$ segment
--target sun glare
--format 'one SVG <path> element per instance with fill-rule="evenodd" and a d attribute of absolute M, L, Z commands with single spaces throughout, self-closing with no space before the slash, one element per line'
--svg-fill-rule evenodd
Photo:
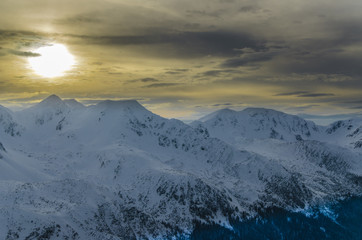
<path fill-rule="evenodd" d="M 28 57 L 29 64 L 31 68 L 36 74 L 46 78 L 50 78 L 57 77 L 64 75 L 67 71 L 71 70 L 75 63 L 75 58 L 68 50 L 64 45 L 60 44 L 52 44 L 54 45 L 42 47 L 32 51 L 40 55 L 37 57 Z"/>

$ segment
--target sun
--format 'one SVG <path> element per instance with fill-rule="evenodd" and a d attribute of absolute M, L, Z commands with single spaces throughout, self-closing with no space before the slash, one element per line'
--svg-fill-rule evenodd
<path fill-rule="evenodd" d="M 36 57 L 32 57 L 28 58 L 28 60 L 30 67 L 36 74 L 46 78 L 50 78 L 62 76 L 68 71 L 72 69 L 76 62 L 74 57 L 63 44 L 52 44 L 54 45 L 41 47 L 33 51 L 31 51 L 40 55 Z"/>

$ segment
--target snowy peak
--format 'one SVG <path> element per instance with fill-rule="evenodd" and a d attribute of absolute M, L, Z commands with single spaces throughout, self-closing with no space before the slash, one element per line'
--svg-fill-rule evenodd
<path fill-rule="evenodd" d="M 253 116 L 260 115 L 267 116 L 286 115 L 293 116 L 276 110 L 264 108 L 247 108 L 243 110 L 240 112 L 246 113 L 253 117 Z"/>
<path fill-rule="evenodd" d="M 19 112 L 38 114 L 36 115 L 42 114 L 54 114 L 58 115 L 65 112 L 69 112 L 70 108 L 61 98 L 56 95 L 50 95 L 50 96 L 46 98 L 37 104 L 32 107 Z"/>
<path fill-rule="evenodd" d="M 357 128 L 362 127 L 362 118 L 357 118 L 359 117 L 355 118 L 354 118 L 346 120 L 341 120 L 333 123 L 329 125 L 326 131 L 327 134 L 331 134 L 342 131 L 350 131 Z"/>
<path fill-rule="evenodd" d="M 50 122 L 54 124 L 58 123 L 61 119 L 65 118 L 72 110 L 62 99 L 55 95 L 51 95 L 37 104 L 27 109 L 17 112 L 16 113 L 17 119 L 25 126 L 31 129 L 35 126 L 41 126 Z"/>
<path fill-rule="evenodd" d="M 50 102 L 55 101 L 55 102 L 62 101 L 60 97 L 54 94 L 53 94 L 49 96 L 42 101 L 42 102 L 46 102 L 46 101 Z"/>
<path fill-rule="evenodd" d="M 348 120 L 340 121 L 335 122 L 329 125 L 325 132 L 327 136 L 326 140 L 329 142 L 347 147 L 360 151 L 362 151 L 362 118 L 357 117 Z"/>
<path fill-rule="evenodd" d="M 121 100 L 117 101 L 107 100 L 105 101 L 99 102 L 95 107 L 96 109 L 104 111 L 114 111 L 118 112 L 137 113 L 151 113 L 139 103 L 135 100 Z"/>
<path fill-rule="evenodd" d="M 214 118 L 223 118 L 227 117 L 232 116 L 237 112 L 228 108 L 224 108 L 226 109 L 222 109 L 207 115 L 199 119 L 199 121 L 204 122 Z"/>
<path fill-rule="evenodd" d="M 205 127 L 210 131 L 211 135 L 222 139 L 228 142 L 234 142 L 235 138 L 245 137 L 250 139 L 257 138 L 263 139 L 270 138 L 289 141 L 293 141 L 305 139 L 308 139 L 319 134 L 319 128 L 313 122 L 307 121 L 299 117 L 270 109 L 260 108 L 248 108 L 241 111 L 235 111 L 228 109 L 223 109 L 210 114 L 205 117 L 200 119 L 200 121 L 204 122 Z"/>
<path fill-rule="evenodd" d="M 40 107 L 49 106 L 55 106 L 64 105 L 64 103 L 61 98 L 56 95 L 53 94 L 46 98 L 36 105 L 37 106 L 42 106 Z"/>
<path fill-rule="evenodd" d="M 7 108 L 1 105 L 0 106 L 0 115 L 4 115 L 5 114 L 10 115 L 12 112 Z"/>
<path fill-rule="evenodd" d="M 135 100 L 120 100 L 116 101 L 110 100 L 104 100 L 106 101 L 102 101 L 97 104 L 99 106 L 113 108 L 121 108 L 119 107 L 127 108 L 125 107 L 137 108 L 141 107 L 143 108 L 141 104 L 137 103 L 139 102 Z"/>
<path fill-rule="evenodd" d="M 50 96 L 46 98 L 34 106 L 30 108 L 23 110 L 26 112 L 39 112 L 50 111 L 61 112 L 65 112 L 70 110 L 70 106 L 64 101 L 59 97 L 56 95 L 50 95 Z"/>
<path fill-rule="evenodd" d="M 67 99 L 62 101 L 67 104 L 70 108 L 74 110 L 85 109 L 86 107 L 81 103 L 74 99 Z"/>

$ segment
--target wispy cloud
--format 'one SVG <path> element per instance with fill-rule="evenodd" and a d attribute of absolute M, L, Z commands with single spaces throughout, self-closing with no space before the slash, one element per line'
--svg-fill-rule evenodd
<path fill-rule="evenodd" d="M 298 96 L 302 94 L 308 94 L 308 92 L 306 91 L 296 91 L 294 92 L 288 92 L 276 94 L 273 96 Z"/>
<path fill-rule="evenodd" d="M 301 94 L 296 96 L 299 97 L 312 97 L 310 98 L 317 97 L 324 97 L 331 96 L 335 96 L 335 94 L 331 93 L 309 93 L 305 94 Z"/>
<path fill-rule="evenodd" d="M 157 82 L 160 80 L 153 78 L 145 78 L 141 79 L 141 82 Z"/>
<path fill-rule="evenodd" d="M 226 106 L 231 106 L 234 104 L 230 103 L 220 103 L 211 105 L 213 107 Z"/>
<path fill-rule="evenodd" d="M 296 91 L 294 92 L 288 92 L 276 94 L 273 96 L 294 96 L 304 98 L 302 97 L 306 98 L 310 97 L 311 98 L 316 97 L 320 97 L 335 96 L 335 94 L 331 93 L 313 93 L 306 91 Z"/>
<path fill-rule="evenodd" d="M 156 83 L 152 84 L 144 86 L 144 88 L 155 88 L 170 87 L 180 85 L 179 83 Z"/>
<path fill-rule="evenodd" d="M 37 57 L 42 56 L 38 53 L 37 53 L 26 51 L 21 51 L 12 49 L 8 49 L 7 53 L 8 52 L 10 54 L 17 55 L 15 56 L 30 57 Z"/>

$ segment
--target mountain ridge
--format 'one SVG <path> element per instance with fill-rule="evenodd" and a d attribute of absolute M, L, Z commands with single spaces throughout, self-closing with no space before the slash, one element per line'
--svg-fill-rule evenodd
<path fill-rule="evenodd" d="M 166 119 L 150 112 L 136 101 L 106 101 L 83 108 L 72 108 L 53 95 L 45 104 L 19 112 L 9 113 L 15 123 L 24 127 L 21 136 L 12 136 L 8 134 L 0 140 L 6 150 L 0 162 L 4 167 L 0 171 L 0 200 L 0 221 L 8 224 L 8 228 L 0 228 L 0 237 L 13 236 L 24 238 L 49 232 L 53 239 L 70 238 L 110 238 L 114 239 L 167 238 L 178 236 L 189 236 L 195 227 L 195 223 L 216 224 L 229 227 L 230 221 L 256 216 L 270 207 L 278 207 L 291 211 L 302 209 L 352 195 L 358 195 L 362 190 L 360 153 L 351 149 L 326 143 L 313 137 L 296 139 L 295 134 L 304 131 L 306 123 L 309 131 L 314 125 L 275 111 L 264 115 L 265 111 L 248 110 L 240 115 L 245 122 L 233 117 L 236 111 L 229 111 L 215 123 L 213 118 L 208 119 L 210 126 L 203 122 L 190 126 L 176 119 Z M 248 135 L 233 135 L 237 141 L 229 141 L 226 134 L 216 136 L 213 127 L 222 127 L 224 133 L 233 131 L 243 123 L 250 124 Z M 283 139 L 270 136 L 270 128 L 278 120 L 275 129 L 285 134 L 290 130 L 290 136 Z M 260 133 L 252 135 L 253 130 Z M 38 119 L 44 120 L 41 125 Z"/>

